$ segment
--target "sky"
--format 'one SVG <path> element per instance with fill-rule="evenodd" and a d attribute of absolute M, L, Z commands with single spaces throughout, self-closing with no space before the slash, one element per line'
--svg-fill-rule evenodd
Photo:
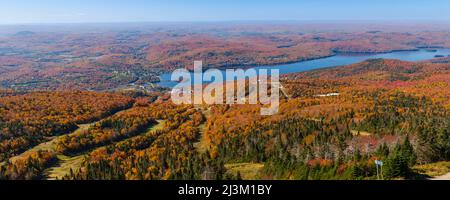
<path fill-rule="evenodd" d="M 301 20 L 394 20 L 429 20 L 450 21 L 450 1 L 446 0 L 326 0 L 194 0 L 0 0 L 0 24 L 56 23 L 84 23 L 107 22 L 163 22 L 174 21 L 178 22 L 189 21 L 264 21 Z"/>

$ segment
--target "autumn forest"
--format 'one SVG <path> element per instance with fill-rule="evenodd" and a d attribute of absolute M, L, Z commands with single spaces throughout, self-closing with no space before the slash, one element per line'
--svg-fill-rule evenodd
<path fill-rule="evenodd" d="M 396 59 L 371 59 L 347 65 L 286 74 L 281 77 L 284 95 L 280 96 L 280 112 L 271 116 L 260 115 L 260 105 L 175 105 L 170 98 L 170 88 L 158 85 L 161 75 L 178 68 L 192 68 L 194 60 L 202 60 L 208 68 L 250 67 L 294 63 L 339 55 L 383 53 L 420 50 L 430 52 L 450 48 L 450 29 L 430 25 L 424 26 L 365 24 L 320 25 L 314 24 L 256 24 L 243 25 L 224 24 L 220 25 L 184 24 L 175 25 L 143 24 L 97 30 L 77 27 L 53 27 L 43 31 L 31 26 L 24 30 L 19 27 L 0 28 L 0 180 L 373 180 L 380 179 L 375 161 L 384 161 L 382 178 L 392 180 L 428 180 L 450 173 L 450 55 L 439 55 L 434 58 L 417 61 L 404 61 Z"/>

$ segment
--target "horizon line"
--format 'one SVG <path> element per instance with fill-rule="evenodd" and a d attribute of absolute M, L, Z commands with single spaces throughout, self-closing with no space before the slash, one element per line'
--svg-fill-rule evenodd
<path fill-rule="evenodd" d="M 387 19 L 300 19 L 288 20 L 290 19 L 282 20 L 267 20 L 261 19 L 263 20 L 190 20 L 182 21 L 184 20 L 151 21 L 152 20 L 144 21 L 109 21 L 87 22 L 31 22 L 9 23 L 0 23 L 0 26 L 16 26 L 39 25 L 71 25 L 94 24 L 138 24 L 153 23 L 158 24 L 167 23 L 178 24 L 182 23 L 186 24 L 191 23 L 288 23 L 311 22 L 318 22 L 322 23 L 333 22 L 348 22 L 346 23 L 355 22 L 361 22 L 384 23 L 423 23 L 427 22 L 442 23 L 450 23 L 450 19 L 391 19 L 393 20 Z"/>

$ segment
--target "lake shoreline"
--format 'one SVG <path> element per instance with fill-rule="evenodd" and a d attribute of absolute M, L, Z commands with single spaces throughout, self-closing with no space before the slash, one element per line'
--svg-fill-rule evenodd
<path fill-rule="evenodd" d="M 214 68 L 208 68 L 211 69 L 217 69 L 223 72 L 228 69 L 269 69 L 280 69 L 280 75 L 283 75 L 321 69 L 338 67 L 357 63 L 372 59 L 394 59 L 413 62 L 419 62 L 434 59 L 436 55 L 443 54 L 450 54 L 450 48 L 415 48 L 417 49 L 405 50 L 395 50 L 378 53 L 367 52 L 349 53 L 351 52 L 343 53 L 334 53 L 330 55 L 317 57 L 308 59 L 301 59 L 294 61 L 285 62 L 272 65 L 252 65 L 248 64 Z M 164 73 L 158 77 L 162 81 L 154 83 L 162 87 L 171 88 L 178 83 L 170 80 L 170 73 Z M 429 51 L 429 49 L 436 49 L 436 51 Z M 203 71 L 209 70 L 207 68 Z"/>

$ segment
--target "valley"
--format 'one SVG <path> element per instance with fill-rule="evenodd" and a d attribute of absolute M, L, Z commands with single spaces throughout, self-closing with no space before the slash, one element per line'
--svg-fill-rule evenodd
<path fill-rule="evenodd" d="M 133 31 L 120 29 L 95 31 L 82 29 L 54 27 L 53 32 L 44 32 L 25 26 L 28 30 L 15 30 L 2 35 L 0 43 L 0 180 L 261 180 L 377 180 L 376 161 L 384 161 L 383 178 L 391 180 L 448 179 L 450 154 L 450 50 L 450 30 L 437 26 L 422 28 L 403 24 L 396 26 L 342 24 L 337 26 L 302 24 L 265 25 L 257 24 L 222 26 L 182 24 L 178 26 L 140 26 Z M 206 68 L 224 69 L 238 67 L 280 69 L 282 92 L 279 113 L 269 116 L 260 115 L 261 105 L 175 105 L 169 94 L 174 83 L 168 80 L 168 73 L 177 68 L 190 68 L 194 60 L 203 60 Z"/>
<path fill-rule="evenodd" d="M 377 24 L 361 25 L 349 23 L 316 25 L 299 23 L 274 25 L 254 24 L 239 25 L 227 24 L 221 26 L 197 25 L 186 23 L 175 26 L 156 26 L 145 23 L 133 29 L 100 27 L 101 32 L 75 25 L 58 26 L 52 27 L 53 32 L 40 31 L 36 26 L 0 28 L 0 32 L 4 32 L 5 37 L 0 37 L 0 87 L 11 88 L 18 90 L 64 90 L 71 89 L 95 91 L 107 91 L 122 87 L 157 91 L 163 88 L 151 86 L 165 78 L 165 74 L 179 68 L 192 68 L 193 60 L 203 60 L 206 68 L 254 67 L 287 64 L 293 64 L 283 68 L 290 73 L 314 69 L 318 67 L 327 67 L 351 64 L 375 57 L 368 56 L 349 58 L 344 63 L 339 55 L 364 54 L 382 54 L 375 58 L 399 59 L 411 61 L 407 52 L 421 50 L 421 55 L 433 54 L 415 60 L 433 59 L 435 55 L 448 56 L 448 52 L 425 51 L 428 49 L 432 50 L 450 48 L 448 40 L 450 30 L 441 25 L 422 25 L 424 29 L 412 24 L 399 24 L 395 27 Z M 294 63 L 305 61 L 298 69 Z M 316 63 L 323 59 L 324 63 Z"/>

